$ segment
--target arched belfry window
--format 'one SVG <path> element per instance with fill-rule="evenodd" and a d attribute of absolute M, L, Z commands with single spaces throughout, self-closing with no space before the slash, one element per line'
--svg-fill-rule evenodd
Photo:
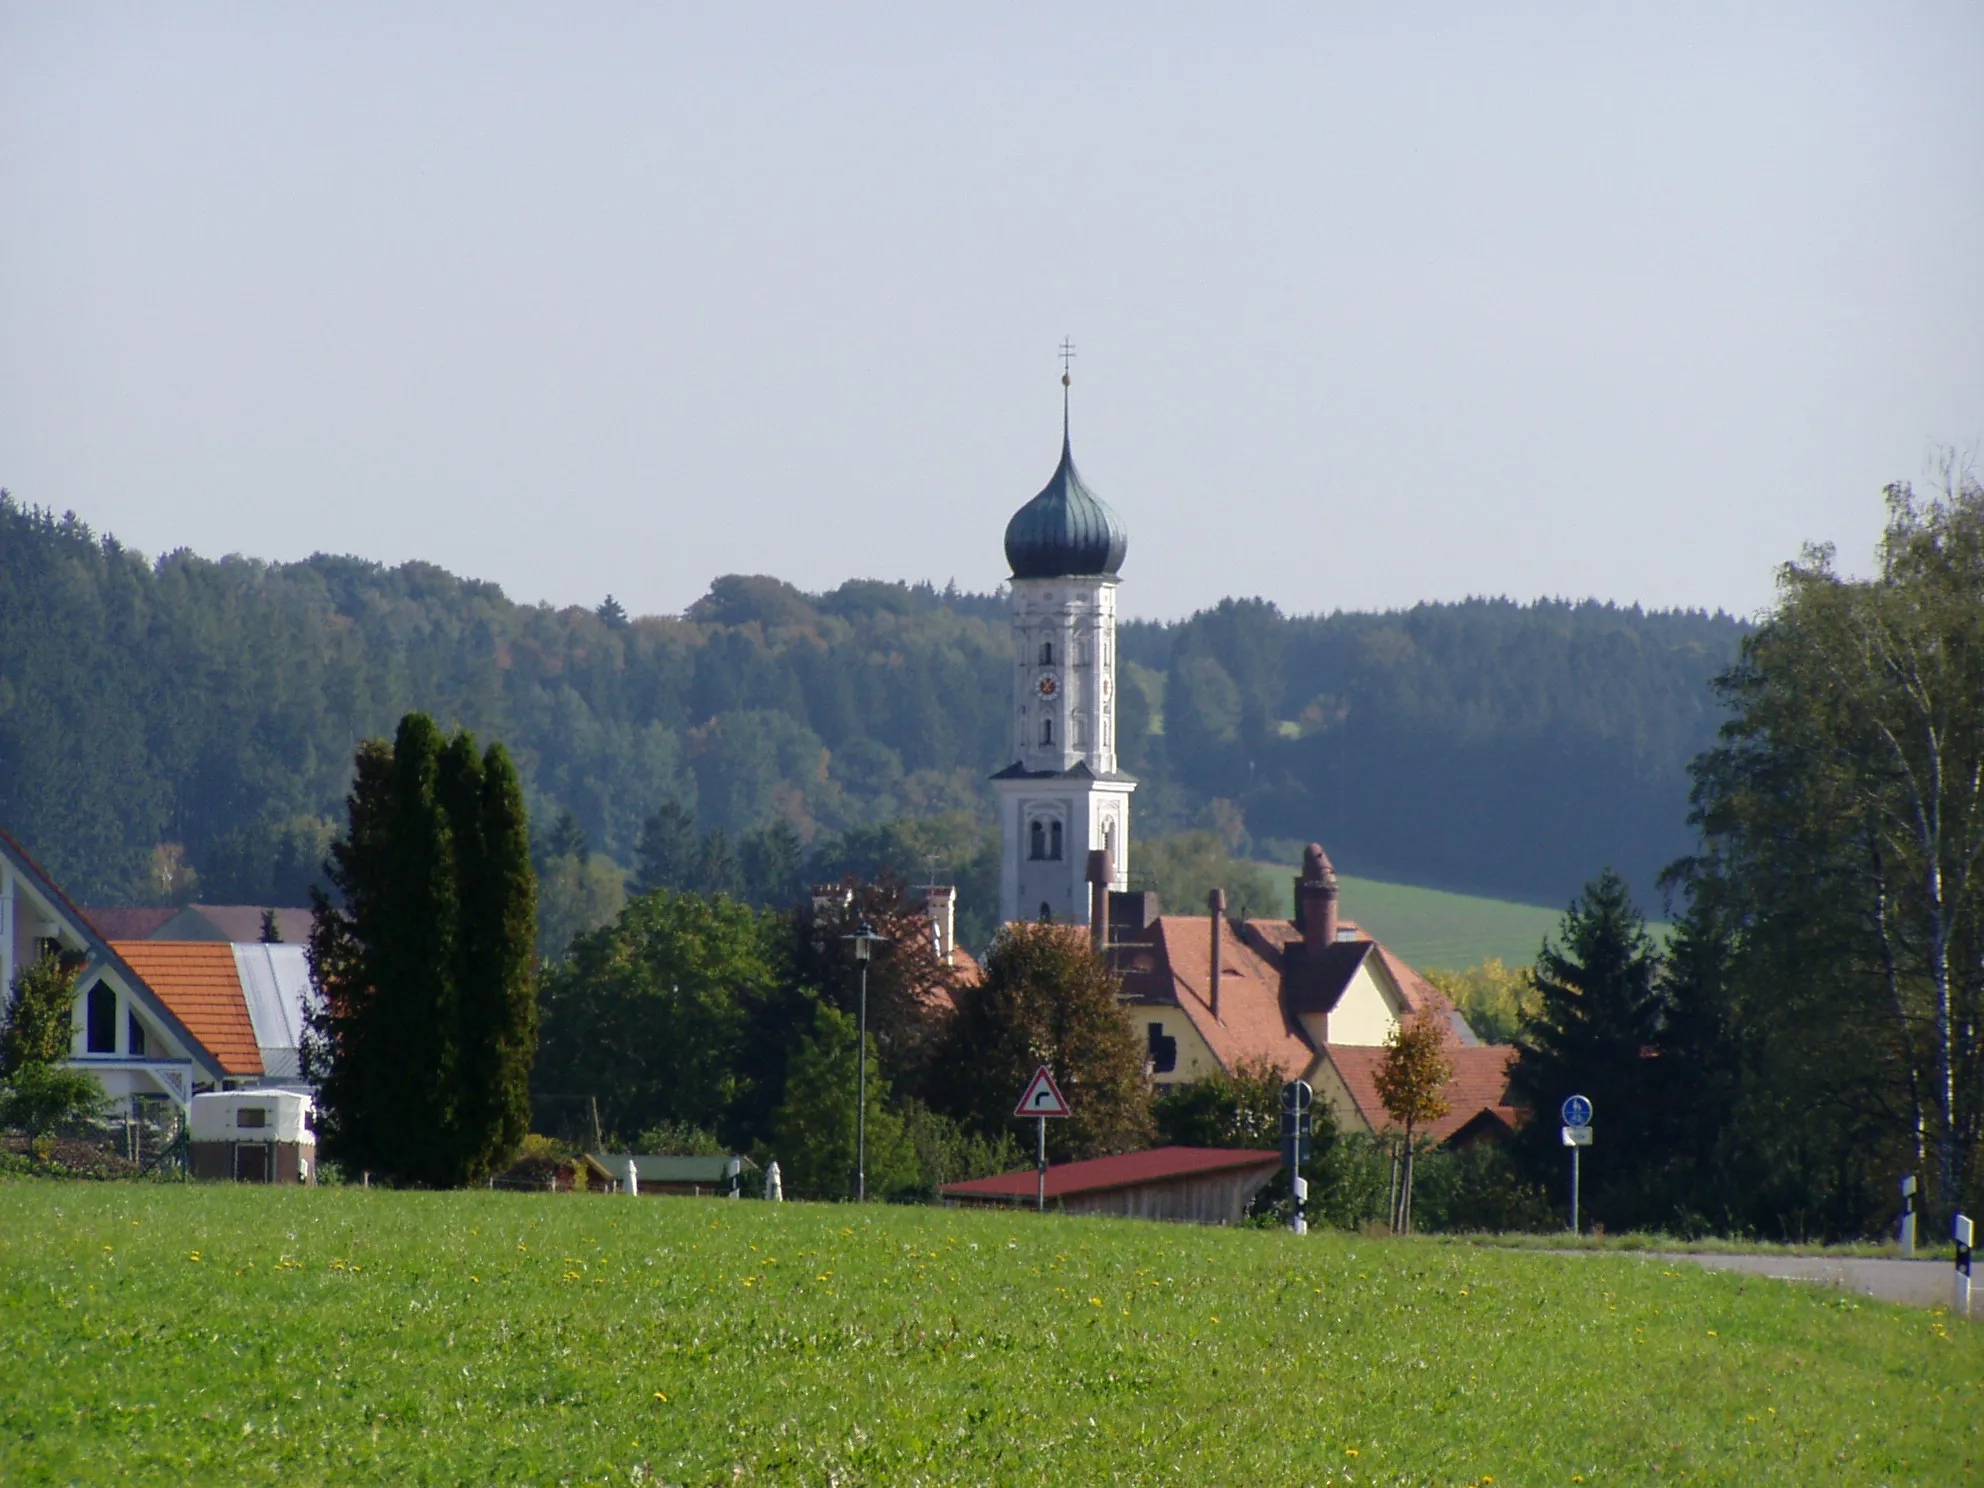
<path fill-rule="evenodd" d="M 100 981 L 89 992 L 86 1013 L 86 1050 L 92 1054 L 116 1054 L 116 1024 L 117 998 L 114 988 Z"/>
<path fill-rule="evenodd" d="M 1057 820 L 1050 825 L 1049 840 L 1049 851 L 1048 855 L 1051 860 L 1060 861 L 1063 856 L 1063 830 L 1062 823 Z"/>
<path fill-rule="evenodd" d="M 1040 646 L 1039 665 L 1044 666 L 1052 666 L 1054 659 L 1052 641 L 1043 641 Z"/>
<path fill-rule="evenodd" d="M 1041 746 L 1052 746 L 1054 742 L 1054 735 L 1053 722 L 1051 718 L 1042 719 L 1040 740 Z"/>
<path fill-rule="evenodd" d="M 1046 832 L 1044 823 L 1037 819 L 1030 826 L 1030 858 L 1034 860 L 1043 860 L 1046 856 Z"/>

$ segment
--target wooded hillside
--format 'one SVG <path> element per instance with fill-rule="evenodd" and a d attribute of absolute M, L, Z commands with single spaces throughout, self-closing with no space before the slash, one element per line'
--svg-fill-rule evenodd
<path fill-rule="evenodd" d="M 392 569 L 346 556 L 283 564 L 174 552 L 152 562 L 86 526 L 0 499 L 0 821 L 81 898 L 105 903 L 136 898 L 148 875 L 192 868 L 208 902 L 298 902 L 339 815 L 355 746 L 415 708 L 510 746 L 540 830 L 569 809 L 595 849 L 631 866 L 644 818 L 670 796 L 692 807 L 701 826 L 739 834 L 781 815 L 809 846 L 864 824 L 963 811 L 990 821 L 984 776 L 1006 762 L 1010 651 L 1003 598 L 861 580 L 812 596 L 772 578 L 727 576 L 679 619 L 516 603 L 498 588 L 416 562 Z M 1607 861 L 1640 887 L 1688 847 L 1686 763 L 1712 741 L 1718 711 L 1708 683 L 1733 660 L 1743 627 L 1733 618 L 1569 603 L 1480 600 L 1376 614 L 1286 617 L 1262 601 L 1230 601 L 1181 623 L 1126 625 L 1120 727 L 1126 766 L 1144 780 L 1136 800 L 1140 836 L 1208 825 L 1239 854 L 1289 858 L 1291 845 L 1320 836 L 1347 871 L 1558 904 Z"/>

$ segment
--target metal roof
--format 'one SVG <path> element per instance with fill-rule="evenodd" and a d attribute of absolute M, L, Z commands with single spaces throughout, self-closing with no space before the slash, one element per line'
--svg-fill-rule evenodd
<path fill-rule="evenodd" d="M 754 1178 L 760 1171 L 749 1157 L 720 1155 L 708 1156 L 634 1155 L 632 1159 L 640 1182 L 644 1184 L 673 1183 L 693 1183 L 710 1184 L 728 1182 L 732 1176 L 731 1165 L 738 1164 L 738 1173 Z M 628 1159 L 627 1154 L 589 1153 L 592 1161 L 618 1178 L 624 1175 Z"/>
<path fill-rule="evenodd" d="M 1026 579 L 1072 576 L 1116 576 L 1127 553 L 1127 530 L 1115 512 L 1082 482 L 1073 459 L 1066 431 L 1059 465 L 1044 489 L 1012 516 L 1005 533 L 1005 552 L 1015 578 Z"/>
<path fill-rule="evenodd" d="M 1139 1152 L 1049 1166 L 1046 1176 L 1046 1197 L 1054 1198 L 1176 1180 L 1227 1170 L 1279 1165 L 1281 1160 L 1277 1151 L 1169 1146 Z M 1036 1195 L 1037 1169 L 1028 1170 L 942 1186 L 940 1192 L 947 1196 L 1033 1199 Z"/>

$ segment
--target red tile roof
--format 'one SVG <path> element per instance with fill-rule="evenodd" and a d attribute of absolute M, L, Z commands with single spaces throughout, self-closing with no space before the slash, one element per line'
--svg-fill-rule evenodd
<path fill-rule="evenodd" d="M 1444 1142 L 1486 1111 L 1512 1130 L 1518 1118 L 1508 1099 L 1508 1075 L 1518 1052 L 1513 1047 L 1492 1045 L 1465 1046 L 1450 1042 L 1445 1051 L 1456 1071 L 1443 1092 L 1449 1103 L 1449 1113 L 1422 1130 L 1435 1142 Z M 1344 1082 L 1354 1104 L 1374 1132 L 1395 1126 L 1377 1092 L 1376 1077 L 1387 1051 L 1381 1047 L 1329 1045 L 1325 1055 Z"/>
<path fill-rule="evenodd" d="M 1210 998 L 1212 917 L 1206 916 L 1161 916 L 1144 931 L 1137 944 L 1126 944 L 1113 951 L 1127 997 L 1133 1001 L 1177 1004 L 1224 1068 L 1230 1069 L 1243 1060 L 1265 1057 L 1290 1078 L 1298 1078 L 1312 1065 L 1316 1052 L 1283 1005 L 1280 968 L 1253 944 L 1241 938 L 1224 918 L 1218 920 L 1222 967 L 1219 1017 L 1213 1017 Z"/>
<path fill-rule="evenodd" d="M 230 1076 L 259 1076 L 265 1073 L 231 945 L 225 942 L 184 942 L 139 940 L 113 942 L 112 949 L 149 987 Z"/>
<path fill-rule="evenodd" d="M 1050 1166 L 1047 1171 L 1046 1196 L 1052 1198 L 1111 1190 L 1235 1169 L 1280 1165 L 1279 1152 L 1261 1150 L 1164 1147 L 1145 1151 Z M 1037 1192 L 1037 1169 L 1028 1170 L 942 1186 L 942 1194 L 959 1196 L 1033 1198 Z"/>
<path fill-rule="evenodd" d="M 152 907 L 85 907 L 83 913 L 104 939 L 111 942 L 148 939 L 169 920 L 181 912 L 177 906 Z"/>

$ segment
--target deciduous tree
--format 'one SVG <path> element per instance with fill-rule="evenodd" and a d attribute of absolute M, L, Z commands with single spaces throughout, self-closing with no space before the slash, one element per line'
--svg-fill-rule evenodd
<path fill-rule="evenodd" d="M 1139 1149 L 1151 1137 L 1151 1091 L 1143 1069 L 1144 1051 L 1119 1009 L 1117 980 L 1090 947 L 1085 932 L 1069 927 L 1017 923 L 1004 927 L 988 953 L 982 982 L 962 989 L 930 1087 L 932 1101 L 988 1135 L 1012 1131 L 1012 1111 L 1036 1068 L 1048 1065 L 1073 1109 L 1070 1119 L 1048 1122 L 1049 1156 L 1059 1162 Z"/>
<path fill-rule="evenodd" d="M 855 1021 L 829 1005 L 817 1006 L 814 1026 L 793 1057 L 783 1100 L 773 1124 L 775 1151 L 782 1168 L 788 1195 L 843 1199 L 855 1193 L 858 1100 L 857 1033 Z M 916 1151 L 905 1131 L 902 1119 L 889 1105 L 889 1083 L 880 1073 L 871 1033 L 867 1087 L 866 1153 L 867 1193 L 876 1197 L 916 1187 L 920 1175 Z"/>
<path fill-rule="evenodd" d="M 1403 1233 L 1411 1231 L 1416 1131 L 1445 1115 L 1450 1107 L 1444 1091 L 1454 1074 L 1454 1064 L 1446 1049 L 1450 1035 L 1442 1020 L 1432 1013 L 1421 1013 L 1396 1027 L 1386 1042 L 1384 1058 L 1375 1076 L 1376 1089 L 1389 1117 L 1402 1129 L 1402 1180 L 1393 1217 L 1393 1230 Z"/>
<path fill-rule="evenodd" d="M 7 1078 L 28 1065 L 60 1063 L 69 1057 L 73 1043 L 73 1010 L 79 962 L 50 951 L 18 969 L 11 988 L 4 1025 L 0 1027 L 0 1078 Z"/>

